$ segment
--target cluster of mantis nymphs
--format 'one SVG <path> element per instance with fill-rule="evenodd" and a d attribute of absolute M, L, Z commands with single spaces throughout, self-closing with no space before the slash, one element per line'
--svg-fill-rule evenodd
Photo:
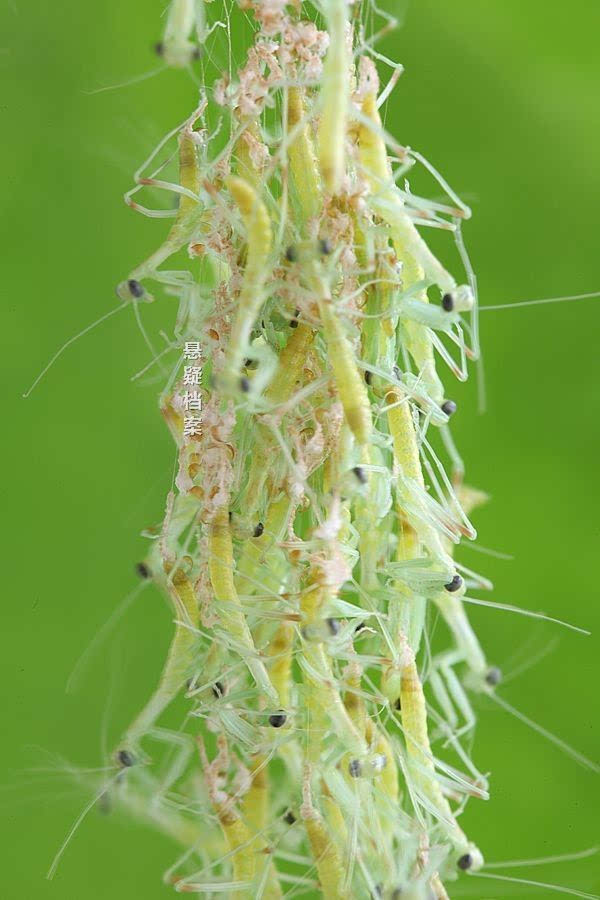
<path fill-rule="evenodd" d="M 107 795 L 181 844 L 183 853 L 164 878 L 176 891 L 235 897 L 446 898 L 445 884 L 483 865 L 482 853 L 459 822 L 468 798 L 487 798 L 487 784 L 468 754 L 475 719 L 468 694 L 493 691 L 502 673 L 488 663 L 463 608 L 466 590 L 489 585 L 453 559 L 454 546 L 477 535 L 467 516 L 486 496 L 467 486 L 448 424 L 456 409 L 437 372 L 443 365 L 461 382 L 478 351 L 475 283 L 459 230 L 469 211 L 425 158 L 393 140 L 379 112 L 402 70 L 374 48 L 393 22 L 371 3 L 322 0 L 311 5 L 277 0 L 244 0 L 239 6 L 172 1 L 158 51 L 167 66 L 207 72 L 211 49 L 238 29 L 249 38 L 240 69 L 201 82 L 199 99 L 188 119 L 158 146 L 125 199 L 135 210 L 174 220 L 162 245 L 117 287 L 120 297 L 138 307 L 160 294 L 160 303 L 179 302 L 169 379 L 160 397 L 161 412 L 178 447 L 178 468 L 162 525 L 147 532 L 150 549 L 138 573 L 162 591 L 173 610 L 174 635 L 156 691 L 116 744 Z M 200 347 L 201 427 L 186 428 L 184 346 Z M 466 284 L 457 283 L 420 236 L 425 226 L 448 232 Z M 415 166 L 437 183 L 438 203 L 413 195 L 405 176 Z M 160 726 L 160 717 L 177 695 L 189 703 L 184 727 L 174 732 Z M 178 203 L 154 210 L 138 202 L 141 190 L 172 192 Z M 433 653 L 429 633 L 439 617 L 447 650 Z M 163 178 L 171 161 L 179 176 Z"/>

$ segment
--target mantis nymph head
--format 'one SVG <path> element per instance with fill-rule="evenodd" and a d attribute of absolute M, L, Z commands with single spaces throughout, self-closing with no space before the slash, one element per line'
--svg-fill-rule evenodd
<path fill-rule="evenodd" d="M 463 312 L 472 311 L 474 304 L 474 297 L 471 288 L 467 285 L 462 285 L 450 291 L 445 292 L 442 297 L 441 304 L 442 308 L 447 312 Z"/>
<path fill-rule="evenodd" d="M 163 59 L 167 66 L 180 69 L 189 67 L 192 62 L 200 58 L 201 52 L 199 44 L 189 38 L 195 31 L 195 37 L 200 38 L 203 32 L 203 14 L 204 0 L 171 0 L 163 39 L 155 45 L 155 52 Z"/>

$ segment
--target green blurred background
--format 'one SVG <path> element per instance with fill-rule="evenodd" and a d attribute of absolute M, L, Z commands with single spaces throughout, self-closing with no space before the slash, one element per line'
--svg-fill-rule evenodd
<path fill-rule="evenodd" d="M 55 775 L 30 769 L 51 767 L 50 753 L 84 766 L 100 765 L 103 726 L 112 740 L 140 704 L 158 673 L 169 636 L 169 615 L 156 595 L 145 592 L 105 647 L 75 694 L 65 694 L 65 683 L 81 651 L 135 581 L 132 567 L 144 547 L 138 531 L 160 518 L 174 463 L 174 449 L 155 407 L 158 384 L 142 387 L 129 378 L 149 360 L 129 309 L 70 347 L 27 401 L 20 395 L 60 343 L 117 304 L 113 285 L 157 243 L 166 226 L 134 215 L 120 201 L 135 168 L 165 132 L 182 120 L 194 104 L 195 86 L 184 73 L 168 72 L 116 91 L 87 93 L 156 68 L 151 46 L 160 36 L 161 0 L 91 3 L 8 0 L 3 6 L 0 45 L 3 196 L 2 235 L 4 422 L 4 648 L 0 656 L 3 721 L 0 829 L 3 856 L 0 896 L 17 900 L 167 897 L 160 875 L 179 851 L 156 834 L 92 811 L 69 848 L 53 883 L 44 878 L 54 853 L 90 794 Z M 407 68 L 389 105 L 387 125 L 400 141 L 424 151 L 475 209 L 465 231 L 485 305 L 600 289 L 598 227 L 600 123 L 598 117 L 600 8 L 587 0 L 478 2 L 419 0 L 407 8 L 404 27 L 381 47 Z M 501 689 L 502 696 L 593 759 L 599 759 L 598 455 L 600 302 L 592 301 L 481 314 L 489 411 L 477 415 L 474 383 L 453 392 L 460 405 L 455 424 L 470 483 L 487 489 L 494 499 L 477 517 L 482 545 L 515 555 L 509 562 L 463 550 L 462 561 L 485 572 L 496 582 L 496 600 L 538 609 L 591 628 L 590 638 L 504 612 L 473 608 L 472 617 L 492 660 L 517 676 Z M 492 775 L 492 801 L 472 801 L 463 820 L 491 861 L 577 851 L 598 843 L 600 781 L 490 702 L 476 701 L 480 717 L 474 760 Z M 599 860 L 507 872 L 600 892 Z M 452 895 L 488 898 L 550 896 L 550 892 L 466 877 Z M 519 666 L 549 648 L 553 651 L 520 676 Z M 171 321 L 175 310 L 164 301 L 159 314 Z"/>

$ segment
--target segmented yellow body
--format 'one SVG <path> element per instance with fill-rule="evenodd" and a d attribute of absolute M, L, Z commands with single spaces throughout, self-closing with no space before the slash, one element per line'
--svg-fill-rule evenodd
<path fill-rule="evenodd" d="M 330 39 L 330 44 L 325 63 L 320 97 L 321 103 L 321 116 L 318 131 L 318 156 L 319 166 L 325 189 L 331 194 L 336 194 L 340 187 L 345 168 L 345 145 L 349 95 L 349 81 L 348 74 L 350 58 L 346 32 L 347 18 L 347 0 L 327 0 L 325 11 Z"/>
<path fill-rule="evenodd" d="M 405 646 L 402 657 L 408 656 L 399 674 L 401 717 L 408 757 L 414 763 L 410 767 L 410 773 L 420 793 L 425 796 L 434 809 L 454 846 L 461 851 L 471 848 L 479 861 L 481 855 L 478 850 L 470 845 L 466 836 L 459 826 L 443 793 L 435 772 L 435 767 L 428 735 L 426 702 L 413 651 Z M 420 486 L 424 484 L 414 426 L 408 404 L 399 390 L 395 389 L 386 394 L 386 401 L 391 407 L 388 411 L 388 421 L 393 440 L 394 458 L 403 476 Z M 410 606 L 418 600 L 412 592 L 405 590 L 398 598 L 398 612 L 394 616 L 398 641 L 406 643 L 406 636 L 414 632 L 415 609 Z M 401 524 L 397 555 L 399 559 L 416 558 L 422 554 L 417 532 L 411 527 L 405 528 L 402 519 L 402 493 L 398 499 Z M 428 528 L 428 537 L 445 557 L 445 552 L 438 535 Z M 393 678 L 388 680 L 395 690 L 397 682 L 397 670 Z M 418 638 L 413 638 L 413 644 L 418 644 Z"/>
<path fill-rule="evenodd" d="M 267 389 L 266 396 L 268 403 L 276 407 L 290 398 L 294 390 L 302 384 L 302 371 L 316 331 L 307 325 L 300 323 L 288 340 L 280 355 L 280 361 L 275 375 Z M 258 509 L 264 486 L 270 474 L 270 461 L 274 443 L 272 433 L 260 425 L 257 429 L 257 437 L 250 465 L 250 469 L 244 503 L 244 513 L 251 520 Z"/>
<path fill-rule="evenodd" d="M 179 174 L 181 186 L 195 194 L 199 194 L 201 177 L 198 159 L 198 152 L 192 124 L 181 132 L 178 139 L 179 149 Z M 179 199 L 178 219 L 181 220 L 197 207 L 197 203 L 189 196 L 182 194 Z"/>
<path fill-rule="evenodd" d="M 429 801 L 436 811 L 455 846 L 465 849 L 468 845 L 468 840 L 457 823 L 435 775 L 435 769 L 428 736 L 426 704 L 422 686 L 415 663 L 413 659 L 402 671 L 401 686 L 401 716 L 408 756 L 414 763 L 410 770 L 412 778 L 420 791 Z"/>
<path fill-rule="evenodd" d="M 331 668 L 331 663 L 325 652 L 322 641 L 314 640 L 302 640 L 302 652 L 308 666 L 304 671 L 304 679 L 309 688 L 309 705 L 319 711 L 319 716 L 330 720 L 339 734 L 343 736 L 350 752 L 359 755 L 366 753 L 366 742 L 349 715 L 339 694 Z M 316 583 L 311 590 L 303 591 L 301 601 L 302 622 L 305 626 L 318 623 L 327 598 L 327 592 Z"/>
<path fill-rule="evenodd" d="M 267 900 L 277 900 L 283 896 L 281 889 L 277 872 L 264 836 L 269 822 L 269 781 L 267 763 L 268 756 L 262 754 L 258 754 L 252 758 L 250 769 L 251 783 L 250 788 L 244 797 L 242 810 L 245 822 L 250 832 L 258 836 L 256 840 L 243 852 L 253 855 L 256 859 L 256 868 L 267 867 L 266 881 L 262 896 Z"/>
<path fill-rule="evenodd" d="M 368 443 L 372 430 L 372 423 L 369 399 L 364 380 L 357 367 L 350 343 L 344 332 L 342 324 L 334 309 L 332 300 L 327 297 L 320 301 L 319 306 L 324 332 L 328 347 L 330 360 L 336 385 L 348 424 L 359 444 L 363 445 Z"/>
<path fill-rule="evenodd" d="M 233 548 L 228 513 L 227 509 L 220 507 L 209 527 L 209 574 L 221 621 L 227 632 L 246 649 L 245 661 L 256 682 L 266 696 L 273 702 L 277 702 L 277 695 L 272 686 L 263 662 L 259 657 L 239 601 L 234 582 Z M 224 604 L 219 607 L 219 600 Z"/>
<path fill-rule="evenodd" d="M 282 621 L 269 643 L 269 655 L 271 659 L 269 671 L 272 683 L 278 695 L 280 707 L 285 710 L 290 706 L 290 690 L 293 646 L 295 631 L 294 625 L 290 622 Z"/>
<path fill-rule="evenodd" d="M 247 351 L 252 328 L 263 301 L 263 288 L 267 273 L 267 267 L 272 241 L 271 223 L 267 209 L 258 194 L 248 182 L 236 176 L 230 176 L 225 182 L 240 211 L 247 233 L 247 252 L 243 283 L 238 300 L 238 304 L 230 335 L 226 358 L 226 370 L 230 376 L 234 377 L 238 375 Z"/>
<path fill-rule="evenodd" d="M 305 95 L 303 89 L 298 87 L 290 87 L 288 91 L 288 131 L 291 135 L 288 151 L 290 167 L 296 191 L 297 199 L 305 222 L 314 219 L 319 212 L 321 197 L 321 184 L 316 165 L 314 149 L 309 129 L 309 124 L 306 120 Z"/>
<path fill-rule="evenodd" d="M 135 753 L 138 743 L 152 727 L 160 715 L 182 688 L 192 671 L 194 658 L 193 653 L 198 638 L 194 630 L 199 625 L 199 612 L 198 603 L 191 581 L 180 568 L 173 573 L 169 590 L 177 623 L 157 688 L 148 702 L 131 724 L 119 745 L 119 750 L 129 750 Z"/>
<path fill-rule="evenodd" d="M 344 888 L 344 869 L 342 857 L 336 843 L 333 839 L 321 815 L 313 808 L 306 811 L 303 806 L 302 815 L 318 873 L 321 891 L 324 900 L 347 900 L 350 895 Z"/>
<path fill-rule="evenodd" d="M 345 688 L 344 697 L 344 705 L 359 734 L 366 734 L 366 730 L 367 718 L 365 704 L 363 698 L 359 693 L 361 686 L 362 669 L 358 663 L 354 662 L 347 667 L 344 673 Z"/>
<path fill-rule="evenodd" d="M 339 849 L 343 851 L 346 846 L 348 835 L 347 824 L 339 805 L 335 800 L 327 787 L 326 783 L 322 781 L 321 786 L 322 790 L 321 801 L 321 805 L 330 834 L 336 843 Z"/>
<path fill-rule="evenodd" d="M 244 883 L 249 885 L 253 883 L 256 873 L 256 857 L 255 850 L 252 846 L 252 833 L 243 821 L 236 809 L 229 803 L 214 805 L 231 857 L 234 882 Z M 231 892 L 232 900 L 249 900 L 250 891 L 248 887 Z"/>
<path fill-rule="evenodd" d="M 404 500 L 409 499 L 411 483 L 424 490 L 424 483 L 415 429 L 407 394 L 400 388 L 394 388 L 387 392 L 386 396 L 388 424 L 393 441 L 394 459 L 401 474 L 403 482 L 398 485 L 399 495 L 399 509 L 400 515 L 409 519 L 410 524 L 420 537 L 436 560 L 448 563 L 452 569 L 452 564 L 438 533 L 432 526 L 414 517 L 406 516 L 402 507 L 402 492 L 405 491 Z M 407 530 L 401 536 L 404 543 L 408 540 L 415 541 Z"/>
<path fill-rule="evenodd" d="M 244 595 L 252 594 L 260 590 L 278 592 L 281 581 L 281 576 L 276 565 L 275 561 L 280 553 L 276 545 L 276 538 L 293 515 L 294 508 L 287 495 L 283 494 L 270 504 L 264 525 L 264 532 L 258 537 L 249 538 L 245 543 L 237 566 L 235 582 L 238 589 Z M 260 584 L 256 584 L 255 573 L 267 565 L 267 559 L 270 564 L 268 568 L 268 574 L 262 580 Z M 262 459 L 262 454 L 256 450 L 256 455 Z"/>
<path fill-rule="evenodd" d="M 390 227 L 392 241 L 398 258 L 402 265 L 402 284 L 405 291 L 424 279 L 426 273 L 418 260 L 420 256 L 430 260 L 432 270 L 442 269 L 439 264 L 419 234 L 404 209 L 403 203 L 396 189 L 384 142 L 380 132 L 382 127 L 377 105 L 377 95 L 373 92 L 366 95 L 362 104 L 362 113 L 371 123 L 371 127 L 361 122 L 359 130 L 359 149 L 360 159 L 374 196 L 374 206 L 380 216 Z M 433 346 L 426 327 L 408 318 L 401 318 L 406 340 L 406 345 L 433 399 L 440 404 L 444 400 L 443 387 L 436 373 Z M 415 295 L 419 301 L 428 302 L 426 290 Z M 456 285 L 451 281 L 450 288 Z"/>
<path fill-rule="evenodd" d="M 190 241 L 196 230 L 203 230 L 208 221 L 207 212 L 198 200 L 193 199 L 189 194 L 179 193 L 177 214 L 164 242 L 151 256 L 130 272 L 130 278 L 139 279 L 156 276 L 159 266 L 173 254 Z M 197 113 L 188 122 L 178 135 L 179 182 L 181 186 L 195 195 L 199 194 L 201 183 L 201 171 L 198 158 L 198 152 L 194 129 Z"/>
<path fill-rule="evenodd" d="M 395 807 L 399 797 L 399 781 L 398 768 L 391 744 L 381 729 L 372 724 L 371 720 L 367 720 L 366 736 L 375 753 L 385 757 L 386 762 L 381 771 L 376 777 L 375 782 L 376 790 L 382 791 L 386 799 L 386 811 Z M 391 824 L 384 819 L 381 824 L 385 828 Z"/>
<path fill-rule="evenodd" d="M 239 177 L 245 181 L 254 191 L 259 196 L 261 191 L 262 183 L 262 173 L 257 169 L 251 153 L 251 145 L 253 144 L 264 147 L 258 124 L 253 121 L 248 124 L 238 140 L 235 149 L 235 155 L 237 162 L 237 170 Z"/>

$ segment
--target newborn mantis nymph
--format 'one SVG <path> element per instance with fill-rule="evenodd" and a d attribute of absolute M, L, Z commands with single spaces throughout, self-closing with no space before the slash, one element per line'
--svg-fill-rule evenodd
<path fill-rule="evenodd" d="M 237 309 L 232 328 L 225 368 L 226 377 L 233 381 L 239 378 L 242 360 L 247 356 L 249 339 L 254 322 L 263 301 L 262 292 L 264 282 L 267 276 L 267 264 L 271 248 L 272 236 L 269 215 L 264 204 L 250 185 L 241 178 L 231 176 L 226 183 L 240 211 L 247 233 L 247 253 L 243 284 L 237 303 Z"/>
<path fill-rule="evenodd" d="M 156 44 L 155 50 L 168 66 L 175 68 L 185 68 L 200 57 L 201 45 L 205 37 L 204 32 L 204 0 L 171 0 L 167 16 L 167 20 L 162 40 Z M 190 39 L 194 32 L 197 42 Z"/>
<path fill-rule="evenodd" d="M 175 192 L 179 197 L 179 205 L 175 215 L 175 220 L 163 244 L 145 261 L 132 270 L 127 280 L 120 283 L 117 288 L 118 295 L 123 299 L 142 299 L 151 300 L 152 296 L 147 294 L 141 282 L 147 277 L 164 283 L 177 285 L 186 283 L 191 277 L 180 277 L 176 274 L 159 270 L 159 266 L 167 259 L 191 241 L 206 215 L 206 208 L 200 197 L 201 173 L 198 157 L 201 135 L 193 129 L 205 106 L 204 102 L 187 121 L 178 134 L 179 185 L 160 181 L 154 178 L 143 178 L 136 172 L 136 186 L 125 195 L 126 203 L 146 215 L 154 216 L 155 212 L 139 206 L 132 198 L 134 193 L 143 186 L 148 185 Z M 161 147 L 164 141 L 156 149 L 155 154 Z"/>
<path fill-rule="evenodd" d="M 185 570 L 186 562 L 182 561 L 175 569 L 170 559 L 162 559 L 158 541 L 147 565 L 147 569 L 156 582 L 170 598 L 175 619 L 175 631 L 157 688 L 150 699 L 125 732 L 114 755 L 118 764 L 126 768 L 140 761 L 140 742 L 153 728 L 157 719 L 183 687 L 192 670 L 199 623 L 199 605 L 192 583 Z M 171 525 L 170 541 L 174 539 L 181 524 L 177 518 L 166 521 Z"/>
<path fill-rule="evenodd" d="M 329 194 L 336 194 L 339 189 L 344 170 L 345 154 L 344 144 L 346 131 L 347 109 L 349 100 L 347 72 L 349 63 L 346 28 L 347 16 L 347 5 L 345 0 L 326 0 L 325 11 L 329 26 L 330 38 L 330 47 L 326 58 L 323 84 L 321 90 L 321 116 L 318 133 L 318 150 L 319 166 L 325 189 Z"/>

